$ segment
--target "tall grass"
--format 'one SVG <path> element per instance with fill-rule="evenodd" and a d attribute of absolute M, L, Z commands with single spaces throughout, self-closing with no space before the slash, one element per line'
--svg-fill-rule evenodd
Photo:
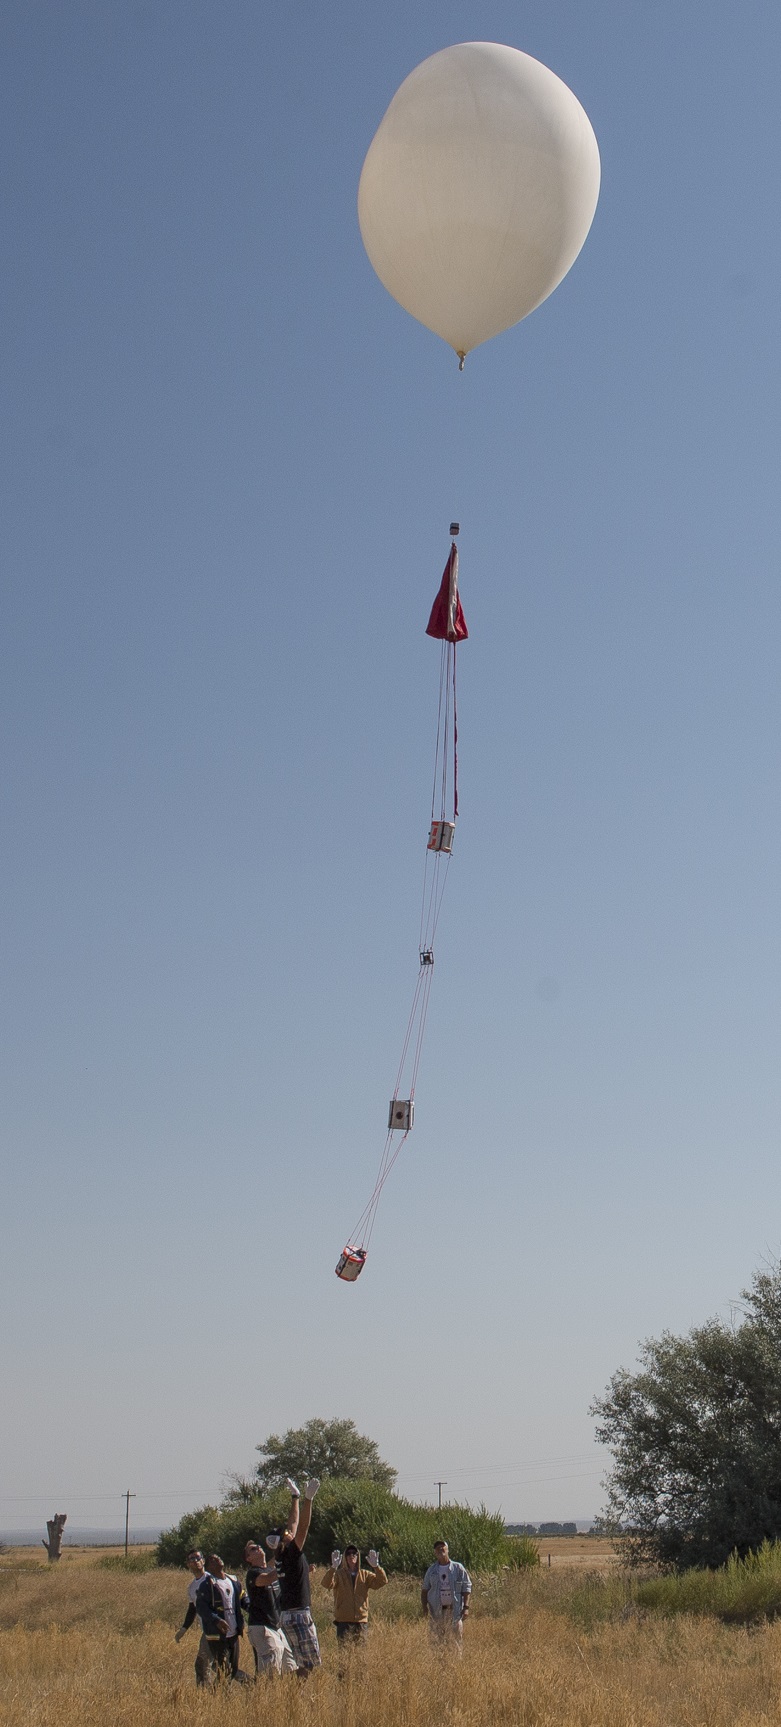
<path fill-rule="evenodd" d="M 692 1569 L 682 1573 L 639 1578 L 635 1573 L 618 1568 L 606 1574 L 587 1574 L 576 1579 L 560 1573 L 549 1595 L 550 1606 L 587 1630 L 606 1622 L 650 1615 L 665 1619 L 687 1616 L 711 1617 L 731 1625 L 752 1626 L 781 1617 L 781 1543 L 765 1542 L 758 1552 L 742 1559 L 735 1555 L 721 1569 Z"/>
<path fill-rule="evenodd" d="M 537 1542 L 528 1536 L 518 1536 L 512 1535 L 505 1538 L 503 1562 L 509 1569 L 518 1570 L 538 1567 L 540 1563 L 540 1552 Z"/>
<path fill-rule="evenodd" d="M 682 1574 L 653 1578 L 640 1583 L 635 1590 L 635 1601 L 638 1606 L 666 1616 L 685 1614 L 714 1615 L 728 1623 L 749 1625 L 781 1615 L 781 1543 L 766 1541 L 756 1553 L 750 1553 L 743 1560 L 735 1554 L 719 1570 L 690 1570 Z"/>
<path fill-rule="evenodd" d="M 97 1563 L 102 1570 L 117 1571 L 125 1575 L 144 1573 L 155 1569 L 157 1559 L 155 1550 L 144 1547 L 128 1554 L 120 1553 L 113 1553 L 100 1557 Z"/>

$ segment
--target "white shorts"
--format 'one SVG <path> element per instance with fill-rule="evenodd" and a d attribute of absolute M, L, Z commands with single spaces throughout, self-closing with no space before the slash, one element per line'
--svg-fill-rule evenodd
<path fill-rule="evenodd" d="M 280 1673 L 297 1671 L 297 1665 L 287 1638 L 282 1630 L 275 1630 L 262 1625 L 247 1625 L 248 1636 L 256 1656 L 258 1673 L 264 1671 Z"/>

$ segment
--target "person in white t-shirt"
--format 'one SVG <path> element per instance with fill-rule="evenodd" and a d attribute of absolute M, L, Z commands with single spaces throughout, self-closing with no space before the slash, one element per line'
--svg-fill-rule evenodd
<path fill-rule="evenodd" d="M 421 1600 L 423 1614 L 429 1621 L 432 1634 L 439 1640 L 452 1640 L 460 1651 L 463 1635 L 463 1625 L 469 1611 L 472 1583 L 469 1574 L 464 1566 L 450 1559 L 447 1541 L 439 1539 L 434 1544 L 434 1562 L 428 1569 L 422 1581 Z"/>
<path fill-rule="evenodd" d="M 206 1560 L 206 1571 L 198 1586 L 196 1604 L 210 1648 L 210 1655 L 218 1671 L 239 1682 L 246 1682 L 249 1676 L 239 1669 L 239 1640 L 243 1634 L 244 1626 L 243 1608 L 244 1598 L 241 1586 L 236 1576 L 227 1573 L 220 1555 L 208 1554 Z"/>
<path fill-rule="evenodd" d="M 199 1549 L 193 1549 L 187 1554 L 186 1565 L 191 1574 L 191 1581 L 188 1587 L 188 1605 L 183 1623 L 175 1634 L 175 1641 L 180 1642 L 189 1629 L 193 1622 L 197 1620 L 201 1634 L 195 1662 L 196 1685 L 202 1686 L 209 1683 L 212 1670 L 212 1661 L 209 1640 L 205 1637 L 197 1611 L 196 1597 L 199 1585 L 206 1573 L 204 1558 Z"/>

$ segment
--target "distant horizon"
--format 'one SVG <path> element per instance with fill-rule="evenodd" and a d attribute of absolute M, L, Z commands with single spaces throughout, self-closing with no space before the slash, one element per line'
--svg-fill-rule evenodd
<path fill-rule="evenodd" d="M 124 1545 L 124 1524 L 105 1526 L 76 1526 L 63 1537 L 63 1551 L 69 1547 Z M 0 1544 L 11 1546 L 35 1546 L 43 1543 L 44 1539 L 41 1528 L 28 1526 L 15 1529 L 0 1529 Z M 552 1522 L 562 1524 L 575 1522 L 578 1533 L 584 1533 L 594 1524 L 597 1513 L 588 1518 L 556 1517 L 533 1519 L 513 1518 L 506 1521 L 505 1527 L 510 1528 L 525 1523 L 539 1527 L 541 1523 Z M 129 1532 L 128 1546 L 147 1545 L 158 1541 L 165 1526 L 155 1526 L 137 1528 Z"/>
<path fill-rule="evenodd" d="M 87 1545 L 124 1545 L 124 1527 L 111 1526 L 104 1529 L 97 1527 L 76 1527 L 69 1536 L 63 1538 L 62 1549 Z M 0 1530 L 0 1544 L 12 1546 L 33 1546 L 45 1543 L 45 1539 L 38 1527 L 13 1530 Z M 128 1546 L 147 1545 L 160 1539 L 161 1530 L 153 1525 L 129 1533 Z"/>

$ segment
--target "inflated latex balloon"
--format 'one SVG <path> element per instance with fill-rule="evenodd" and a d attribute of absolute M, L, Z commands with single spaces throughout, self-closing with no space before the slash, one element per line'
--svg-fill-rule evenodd
<path fill-rule="evenodd" d="M 570 89 L 542 63 L 509 46 L 478 42 L 450 46 L 422 62 L 398 89 L 370 145 L 359 182 L 358 211 L 363 242 L 374 269 L 392 296 L 413 316 L 447 342 L 460 357 L 526 316 L 552 292 L 578 256 L 591 224 L 599 194 L 600 162 L 597 142 L 587 115 Z"/>

